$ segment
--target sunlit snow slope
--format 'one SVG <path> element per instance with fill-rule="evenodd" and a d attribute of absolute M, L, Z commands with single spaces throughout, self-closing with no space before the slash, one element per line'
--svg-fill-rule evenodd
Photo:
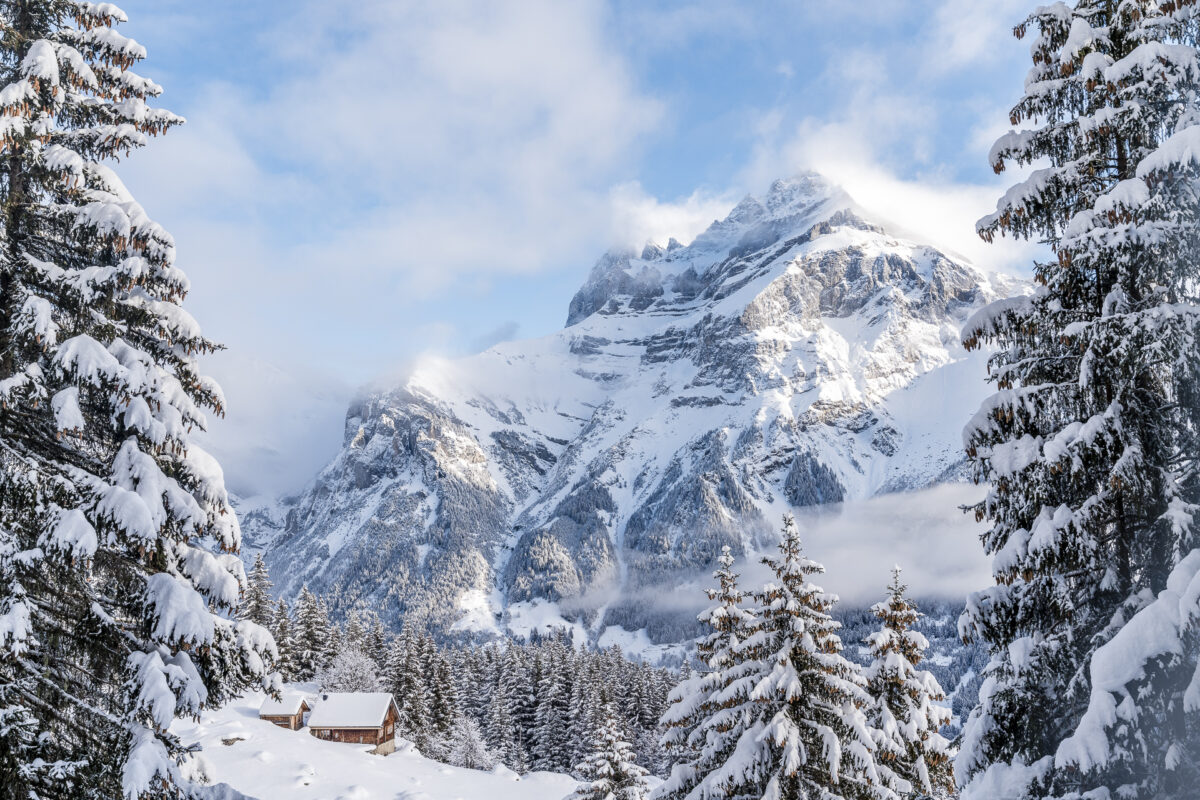
<path fill-rule="evenodd" d="M 303 494 L 276 515 L 251 515 L 246 528 L 265 544 L 275 580 L 290 594 L 306 582 L 344 609 L 364 600 L 393 620 L 408 612 L 443 630 L 488 630 L 504 624 L 504 614 L 543 598 L 595 630 L 614 624 L 668 641 L 679 629 L 643 598 L 710 564 L 723 545 L 748 554 L 769 543 L 784 510 L 922 487 L 962 475 L 960 429 L 986 391 L 983 357 L 963 351 L 958 329 L 972 310 L 1012 288 L 926 245 L 897 237 L 868 219 L 848 195 L 813 173 L 775 183 L 765 197 L 748 197 L 692 243 L 605 254 L 571 304 L 567 328 L 544 338 L 501 344 L 468 359 L 423 361 L 402 386 L 363 398 L 348 411 L 344 449 Z"/>
<path fill-rule="evenodd" d="M 186 744 L 198 744 L 203 748 L 200 756 L 208 778 L 259 800 L 293 799 L 301 800 L 558 800 L 571 793 L 578 783 L 569 776 L 550 773 L 529 773 L 521 777 L 501 766 L 493 773 L 451 767 L 422 757 L 407 743 L 387 757 L 368 754 L 368 746 L 325 741 L 312 737 L 307 730 L 289 731 L 257 718 L 264 694 L 251 693 L 216 711 L 206 712 L 199 722 L 177 721 L 172 729 Z"/>

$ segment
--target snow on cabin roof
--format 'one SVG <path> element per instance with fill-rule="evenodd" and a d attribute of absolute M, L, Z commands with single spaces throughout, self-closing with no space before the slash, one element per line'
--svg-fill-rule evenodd
<path fill-rule="evenodd" d="M 308 724 L 310 728 L 374 728 L 382 726 L 386 717 L 388 706 L 394 704 L 393 696 L 385 691 L 375 693 L 329 693 L 321 697 L 310 716 Z"/>
<path fill-rule="evenodd" d="M 306 700 L 305 695 L 295 692 L 283 692 L 279 701 L 268 696 L 261 705 L 259 711 L 260 716 L 291 716 L 299 713 Z"/>

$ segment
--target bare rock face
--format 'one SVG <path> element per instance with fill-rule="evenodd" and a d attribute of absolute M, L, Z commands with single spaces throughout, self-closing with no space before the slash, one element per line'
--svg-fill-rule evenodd
<path fill-rule="evenodd" d="M 747 198 L 693 242 L 603 255 L 570 305 L 566 329 L 541 339 L 501 344 L 468 359 L 425 361 L 402 386 L 358 400 L 348 411 L 344 449 L 301 496 L 285 503 L 282 525 L 264 515 L 248 516 L 248 536 L 265 546 L 274 578 L 286 595 L 306 584 L 330 595 L 336 613 L 367 603 L 394 624 L 402 616 L 442 632 L 495 633 L 521 608 L 553 601 L 559 614 L 594 626 L 618 624 L 669 640 L 680 628 L 647 597 L 709 567 L 724 545 L 741 554 L 770 544 L 785 509 L 862 499 L 886 491 L 918 488 L 956 475 L 961 466 L 959 431 L 985 391 L 983 356 L 967 354 L 959 345 L 959 327 L 969 312 L 1012 288 L 923 244 L 897 238 L 865 217 L 850 198 L 815 174 L 775 183 L 764 198 Z"/>

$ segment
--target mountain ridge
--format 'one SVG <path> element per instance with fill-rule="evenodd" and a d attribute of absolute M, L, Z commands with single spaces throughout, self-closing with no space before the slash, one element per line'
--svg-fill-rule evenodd
<path fill-rule="evenodd" d="M 840 189 L 812 172 L 774 183 L 764 196 L 747 198 L 690 243 L 608 251 L 570 302 L 567 328 L 541 338 L 500 344 L 467 359 L 423 359 L 400 386 L 361 396 L 348 409 L 343 449 L 304 492 L 275 512 L 246 515 L 248 538 L 264 547 L 281 594 L 292 595 L 306 582 L 329 595 L 337 612 L 368 602 L 393 623 L 404 615 L 443 632 L 493 634 L 540 602 L 598 632 L 616 624 L 667 642 L 683 622 L 623 597 L 640 597 L 706 568 L 724 544 L 745 555 L 767 547 L 784 510 L 926 486 L 962 475 L 959 430 L 984 394 L 983 356 L 966 354 L 957 337 L 964 316 L 1013 287 L 920 243 L 892 236 Z M 929 411 L 940 407 L 961 422 L 931 424 Z"/>

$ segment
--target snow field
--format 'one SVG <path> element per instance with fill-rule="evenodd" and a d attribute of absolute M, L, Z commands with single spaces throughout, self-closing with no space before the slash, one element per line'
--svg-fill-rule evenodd
<path fill-rule="evenodd" d="M 578 782 L 570 776 L 544 772 L 519 775 L 503 767 L 487 772 L 457 768 L 422 757 L 410 743 L 398 739 L 398 751 L 387 757 L 368 754 L 369 746 L 322 741 L 311 736 L 306 729 L 290 731 L 258 719 L 258 710 L 266 695 L 253 691 L 217 711 L 205 712 L 199 722 L 180 720 L 171 728 L 187 745 L 198 744 L 203 748 L 200 758 L 213 783 L 224 783 L 258 800 L 285 798 L 299 800 L 560 800 L 574 790 Z"/>

